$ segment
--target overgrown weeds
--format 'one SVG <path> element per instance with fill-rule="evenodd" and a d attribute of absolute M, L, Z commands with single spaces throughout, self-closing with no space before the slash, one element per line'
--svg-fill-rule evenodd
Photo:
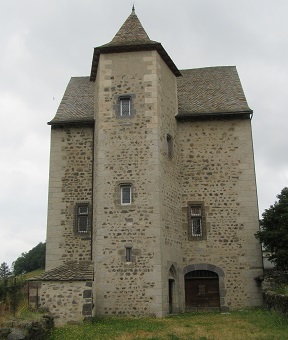
<path fill-rule="evenodd" d="M 280 284 L 276 286 L 273 289 L 274 292 L 278 294 L 284 295 L 288 295 L 288 285 L 286 284 Z"/>
<path fill-rule="evenodd" d="M 10 276 L 7 278 L 0 280 L 0 325 L 8 322 L 12 318 L 25 319 L 23 320 L 33 319 L 39 315 L 42 315 L 42 313 L 35 311 L 31 311 L 28 307 L 27 284 L 26 280 L 31 277 L 41 274 L 44 271 L 40 269 L 30 273 L 21 275 L 16 277 L 14 276 Z"/>
<path fill-rule="evenodd" d="M 142 339 L 159 340 L 164 339 L 173 340 L 177 340 L 181 339 L 186 340 L 210 340 L 231 339 L 235 340 L 240 339 L 272 339 L 287 339 L 288 324 L 288 320 L 281 315 L 270 311 L 259 309 L 254 309 L 250 310 L 245 310 L 228 313 L 199 313 L 175 315 L 161 319 L 149 318 L 140 318 L 136 319 L 128 318 L 115 318 L 95 319 L 89 323 L 85 322 L 78 325 L 62 327 L 54 330 L 48 340 L 66 339 L 73 340 L 80 340 L 114 339 L 123 340 Z"/>

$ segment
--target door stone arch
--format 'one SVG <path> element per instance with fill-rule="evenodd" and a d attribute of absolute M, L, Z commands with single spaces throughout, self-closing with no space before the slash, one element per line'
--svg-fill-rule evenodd
<path fill-rule="evenodd" d="M 168 288 L 169 306 L 169 314 L 172 314 L 175 310 L 175 287 L 176 275 L 176 271 L 174 265 L 171 265 L 169 270 L 168 279 Z"/>
<path fill-rule="evenodd" d="M 185 305 L 187 311 L 195 309 L 204 308 L 225 308 L 225 300 L 226 292 L 224 282 L 225 275 L 223 270 L 219 267 L 211 264 L 200 263 L 186 266 L 183 271 L 185 284 Z"/>

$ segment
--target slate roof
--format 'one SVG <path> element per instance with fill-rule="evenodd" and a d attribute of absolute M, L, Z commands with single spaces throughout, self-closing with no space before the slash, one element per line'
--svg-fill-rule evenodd
<path fill-rule="evenodd" d="M 179 111 L 176 117 L 181 118 L 217 115 L 249 113 L 253 113 L 247 103 L 237 71 L 235 66 L 224 66 L 220 67 L 211 67 L 195 69 L 181 70 L 183 76 L 177 78 L 178 98 Z M 95 83 L 90 81 L 88 77 L 72 77 L 68 85 L 66 91 L 55 116 L 49 124 L 88 122 L 94 122 L 94 89 Z"/>
<path fill-rule="evenodd" d="M 181 74 L 176 66 L 173 61 L 160 43 L 155 41 L 150 40 L 140 21 L 135 13 L 134 6 L 132 12 L 121 27 L 112 40 L 112 41 L 104 45 L 94 48 L 94 51 L 91 69 L 90 78 L 91 81 L 95 81 L 96 77 L 100 54 L 111 53 L 118 53 L 136 51 L 147 51 L 156 50 L 164 61 L 174 74 L 176 77 L 181 76 Z"/>
<path fill-rule="evenodd" d="M 89 77 L 72 77 L 69 82 L 61 102 L 54 118 L 47 124 L 54 124 L 66 122 L 68 123 L 87 122 L 94 122 L 94 91 L 95 83 L 89 81 Z"/>
<path fill-rule="evenodd" d="M 179 109 L 177 117 L 185 117 L 189 116 L 221 114 L 240 113 L 247 113 L 252 112 L 247 103 L 239 77 L 235 66 L 224 66 L 220 67 L 211 67 L 185 70 L 181 70 L 182 77 L 177 78 L 178 102 Z"/>
<path fill-rule="evenodd" d="M 58 267 L 52 269 L 42 274 L 37 277 L 31 278 L 30 281 L 87 281 L 93 281 L 93 264 L 88 261 L 83 261 L 81 262 L 68 262 Z"/>
<path fill-rule="evenodd" d="M 138 18 L 136 14 L 135 15 L 135 11 L 133 8 L 132 12 L 123 24 L 110 43 L 107 44 L 103 46 L 107 46 L 125 45 L 136 44 L 146 44 L 155 43 L 155 41 L 150 40 L 146 32 Z"/>

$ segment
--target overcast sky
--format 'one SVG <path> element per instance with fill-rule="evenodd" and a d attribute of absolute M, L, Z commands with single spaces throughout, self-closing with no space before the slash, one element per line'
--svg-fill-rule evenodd
<path fill-rule="evenodd" d="M 0 21 L 0 106 L 1 118 L 0 151 L 0 264 L 4 261 L 10 265 L 23 252 L 27 252 L 39 243 L 45 241 L 47 207 L 50 128 L 46 123 L 53 118 L 71 76 L 86 76 L 90 74 L 93 48 L 110 41 L 131 12 L 133 1 L 127 0 L 1 0 Z M 288 69 L 288 0 L 177 0 L 135 0 L 136 13 L 151 40 L 160 41 L 179 69 L 229 65 L 236 65 L 249 106 L 255 111 L 252 122 L 260 214 L 273 203 L 283 187 L 288 186 L 288 155 L 287 115 Z"/>

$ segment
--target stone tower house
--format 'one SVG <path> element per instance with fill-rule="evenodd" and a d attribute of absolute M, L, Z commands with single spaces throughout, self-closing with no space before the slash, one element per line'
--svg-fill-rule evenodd
<path fill-rule="evenodd" d="M 133 10 L 111 42 L 105 45 L 95 48 L 90 77 L 71 78 L 57 113 L 51 121 L 51 148 L 46 267 L 46 273 L 37 282 L 37 306 L 47 307 L 58 319 L 58 323 L 76 321 L 91 315 L 154 315 L 160 317 L 172 313 L 208 308 L 234 309 L 261 304 L 261 295 L 254 278 L 262 273 L 261 248 L 254 236 L 258 228 L 258 213 L 251 130 L 251 110 L 248 105 L 235 67 L 212 67 L 197 69 L 179 70 L 160 43 L 151 41 Z"/>

